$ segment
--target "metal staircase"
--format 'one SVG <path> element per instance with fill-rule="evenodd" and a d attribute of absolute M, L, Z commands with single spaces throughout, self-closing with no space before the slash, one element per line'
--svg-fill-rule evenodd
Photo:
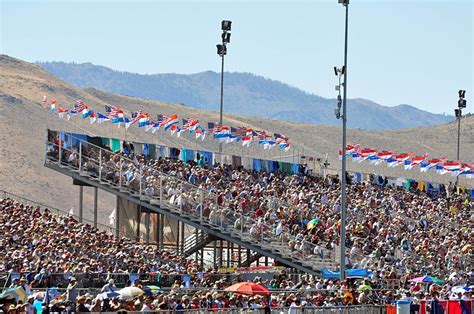
<path fill-rule="evenodd" d="M 195 252 L 217 238 L 234 243 L 252 251 L 252 257 L 244 263 L 249 265 L 261 256 L 266 256 L 287 266 L 309 274 L 320 275 L 322 268 L 333 268 L 335 264 L 334 253 L 327 257 L 329 252 L 325 251 L 325 259 L 313 253 L 313 244 L 305 241 L 304 246 L 291 235 L 287 233 L 276 235 L 268 228 L 261 226 L 260 231 L 255 234 L 256 226 L 261 222 L 218 206 L 216 202 L 216 196 L 189 183 L 163 173 L 159 173 L 159 184 L 152 195 L 144 193 L 145 183 L 140 175 L 138 181 L 124 182 L 126 175 L 123 165 L 127 162 L 132 165 L 133 161 L 104 149 L 78 139 L 78 147 L 71 147 L 65 148 L 53 143 L 47 143 L 48 149 L 45 160 L 45 166 L 90 186 L 96 187 L 132 202 L 153 212 L 160 213 L 189 225 L 199 230 L 198 236 L 190 239 L 183 251 L 187 256 Z M 178 186 L 189 195 L 193 194 L 194 198 L 189 198 L 185 206 L 178 206 L 175 201 L 174 196 L 168 194 L 169 188 Z M 109 169 L 105 159 L 112 157 L 120 160 L 118 168 Z M 110 179 L 107 174 L 108 170 L 120 172 L 119 182 Z M 75 164 L 68 162 L 69 154 L 77 154 L 79 162 Z M 87 144 L 88 155 L 81 153 Z M 299 247 L 294 246 L 290 247 L 290 243 L 298 243 Z M 140 173 L 149 170 L 142 166 Z M 207 207 L 211 212 L 205 212 Z"/>
<path fill-rule="evenodd" d="M 183 255 L 187 257 L 199 251 L 205 247 L 213 241 L 219 239 L 218 237 L 213 236 L 206 233 L 202 230 L 200 229 L 196 229 L 196 232 L 192 234 L 185 239 Z"/>

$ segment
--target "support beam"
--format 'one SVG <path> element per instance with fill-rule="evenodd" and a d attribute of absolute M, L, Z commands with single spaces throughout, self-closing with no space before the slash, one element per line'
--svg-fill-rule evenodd
<path fill-rule="evenodd" d="M 219 267 L 222 267 L 223 265 L 223 245 L 224 241 L 222 240 L 220 240 L 219 257 Z"/>
<path fill-rule="evenodd" d="M 79 187 L 79 222 L 82 223 L 83 223 L 83 187 L 81 184 Z"/>
<path fill-rule="evenodd" d="M 120 237 L 120 212 L 119 208 L 120 200 L 120 196 L 117 195 L 116 200 L 116 207 L 115 211 L 116 215 L 115 228 L 115 233 L 116 237 Z"/>
<path fill-rule="evenodd" d="M 138 205 L 136 211 L 136 221 L 137 225 L 136 230 L 136 236 L 139 242 L 140 238 L 140 231 L 141 213 L 141 207 L 142 206 Z"/>
<path fill-rule="evenodd" d="M 176 248 L 177 252 L 179 252 L 180 246 L 180 223 L 181 222 L 177 221 L 177 225 L 176 238 Z"/>
<path fill-rule="evenodd" d="M 217 263 L 217 240 L 214 240 L 213 243 L 213 266 L 215 267 Z"/>
<path fill-rule="evenodd" d="M 179 222 L 177 223 L 181 223 L 181 228 L 180 245 L 180 252 L 182 253 L 184 252 L 185 240 L 185 226 L 184 222 Z"/>
<path fill-rule="evenodd" d="M 94 217 L 93 222 L 94 220 L 94 228 L 97 228 L 98 212 L 98 187 L 94 187 L 94 206 L 93 211 Z"/>
<path fill-rule="evenodd" d="M 242 249 L 241 245 L 238 245 L 238 266 L 240 267 L 242 263 L 241 256 Z"/>
<path fill-rule="evenodd" d="M 149 244 L 150 242 L 150 213 L 148 210 L 145 214 L 145 218 L 146 234 L 145 239 L 146 237 L 146 244 Z"/>
<path fill-rule="evenodd" d="M 200 265 L 203 269 L 204 265 L 204 248 L 202 248 L 201 251 L 200 261 Z"/>
<path fill-rule="evenodd" d="M 163 218 L 164 220 L 164 214 L 157 214 L 159 215 L 158 220 L 159 218 L 159 225 L 158 229 L 159 237 L 159 247 L 162 248 L 164 247 L 164 230 L 163 232 L 164 227 L 164 223 Z"/>

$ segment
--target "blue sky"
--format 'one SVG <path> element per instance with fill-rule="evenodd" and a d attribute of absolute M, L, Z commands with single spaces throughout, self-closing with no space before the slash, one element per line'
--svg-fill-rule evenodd
<path fill-rule="evenodd" d="M 208 70 L 220 71 L 220 63 L 215 46 L 220 41 L 220 20 L 232 19 L 232 35 L 226 60 L 226 71 L 250 72 L 281 81 L 325 97 L 335 97 L 334 87 L 336 80 L 332 68 L 343 63 L 344 9 L 336 0 L 314 1 L 67 1 L 12 1 L 0 0 L 1 22 L 0 52 L 28 61 L 61 61 L 90 62 L 119 70 L 142 73 L 193 73 Z M 351 0 L 349 21 L 348 98 L 366 98 L 388 106 L 406 103 L 432 112 L 452 114 L 457 100 L 457 89 L 467 89 L 468 111 L 473 112 L 473 4 L 472 0 L 427 1 L 423 0 L 401 1 L 363 1 Z"/>

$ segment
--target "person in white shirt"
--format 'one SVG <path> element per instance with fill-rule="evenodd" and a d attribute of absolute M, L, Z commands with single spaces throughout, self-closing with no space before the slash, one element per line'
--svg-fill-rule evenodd
<path fill-rule="evenodd" d="M 114 280 L 112 279 L 110 279 L 107 284 L 104 285 L 101 290 L 102 293 L 111 292 L 117 291 L 118 290 L 114 283 Z"/>

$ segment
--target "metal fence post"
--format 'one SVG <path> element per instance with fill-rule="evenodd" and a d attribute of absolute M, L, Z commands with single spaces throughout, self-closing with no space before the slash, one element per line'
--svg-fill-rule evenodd
<path fill-rule="evenodd" d="M 241 211 L 240 216 L 240 226 L 241 234 L 243 234 L 244 230 L 244 217 Z"/>
<path fill-rule="evenodd" d="M 59 165 L 61 165 L 62 155 L 62 140 L 60 136 L 59 141 L 59 151 L 58 149 L 59 155 L 58 157 Z"/>
<path fill-rule="evenodd" d="M 79 168 L 79 173 L 81 172 L 82 166 L 82 141 L 80 141 L 79 144 L 79 165 L 78 170 Z"/>
<path fill-rule="evenodd" d="M 162 175 L 159 176 L 160 186 L 160 194 L 159 192 L 160 200 L 160 207 L 162 207 L 163 193 L 163 180 Z"/>
<path fill-rule="evenodd" d="M 200 220 L 202 224 L 203 218 L 203 211 L 204 203 L 203 190 L 199 190 L 200 192 Z"/>
<path fill-rule="evenodd" d="M 102 173 L 102 149 L 99 149 L 99 182 L 101 181 Z"/>
<path fill-rule="evenodd" d="M 139 179 L 139 198 L 141 198 L 142 194 L 142 176 L 143 172 L 141 167 L 140 166 Z"/>
<path fill-rule="evenodd" d="M 122 157 L 120 154 L 119 161 L 119 191 L 122 186 Z"/>

